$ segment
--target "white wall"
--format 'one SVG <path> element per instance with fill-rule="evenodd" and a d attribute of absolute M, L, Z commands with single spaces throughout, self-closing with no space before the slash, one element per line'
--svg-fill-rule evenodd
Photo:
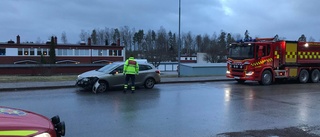
<path fill-rule="evenodd" d="M 210 63 L 206 61 L 205 62 L 204 58 L 206 54 L 207 53 L 197 53 L 197 63 L 201 64 L 204 63 Z"/>

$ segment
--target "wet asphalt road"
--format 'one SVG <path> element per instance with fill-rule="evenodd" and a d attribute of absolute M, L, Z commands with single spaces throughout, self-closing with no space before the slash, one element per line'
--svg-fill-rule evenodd
<path fill-rule="evenodd" d="M 114 89 L 115 91 L 99 94 L 79 90 L 75 88 L 45 90 L 8 92 L 0 92 L 0 105 L 30 110 L 44 115 L 48 117 L 58 114 L 62 120 L 66 122 L 66 136 L 71 137 L 104 137 L 108 136 L 115 137 L 129 137 L 133 136 L 146 137 L 175 137 L 179 136 L 184 137 L 204 137 L 215 136 L 218 134 L 232 132 L 242 132 L 246 130 L 260 130 L 291 127 L 306 127 L 319 126 L 320 105 L 320 84 L 279 84 L 268 86 L 261 86 L 256 83 L 237 84 L 233 82 L 190 83 L 182 84 L 164 84 L 156 85 L 154 89 L 150 90 L 142 88 L 137 90 L 136 94 L 123 94 L 121 90 Z M 311 130 L 307 132 L 318 132 Z"/>

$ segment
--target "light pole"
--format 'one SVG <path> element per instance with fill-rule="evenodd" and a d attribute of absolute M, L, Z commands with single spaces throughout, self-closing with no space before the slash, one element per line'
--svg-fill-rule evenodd
<path fill-rule="evenodd" d="M 179 30 L 178 35 L 178 77 L 180 77 L 180 72 L 181 64 L 180 66 L 181 60 L 180 54 L 181 52 L 181 40 L 180 36 L 181 38 L 180 34 L 181 22 L 181 0 L 179 0 L 179 28 L 178 32 Z"/>

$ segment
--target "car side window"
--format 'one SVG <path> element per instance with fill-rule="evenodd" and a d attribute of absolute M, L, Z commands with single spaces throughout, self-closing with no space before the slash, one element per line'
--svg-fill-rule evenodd
<path fill-rule="evenodd" d="M 139 63 L 139 71 L 143 71 L 152 69 L 152 67 L 148 65 L 140 65 Z"/>
<path fill-rule="evenodd" d="M 122 65 L 118 67 L 113 71 L 120 73 L 123 73 L 123 65 Z"/>

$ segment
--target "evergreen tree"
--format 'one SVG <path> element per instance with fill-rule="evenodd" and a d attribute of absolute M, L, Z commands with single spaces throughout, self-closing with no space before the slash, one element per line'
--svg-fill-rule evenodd
<path fill-rule="evenodd" d="M 50 64 L 55 64 L 56 60 L 55 48 L 56 44 L 54 40 L 54 38 L 52 35 L 51 40 L 50 47 L 49 56 L 50 60 Z"/>

